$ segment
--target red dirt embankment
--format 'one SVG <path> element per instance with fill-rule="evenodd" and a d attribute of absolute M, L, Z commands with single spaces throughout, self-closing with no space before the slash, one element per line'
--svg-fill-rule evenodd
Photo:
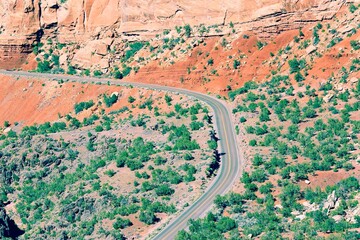
<path fill-rule="evenodd" d="M 36 123 L 43 123 L 47 121 L 54 121 L 67 114 L 73 111 L 75 103 L 92 100 L 95 102 L 99 95 L 106 92 L 111 93 L 115 91 L 119 91 L 124 88 L 113 86 L 75 83 L 68 83 L 60 84 L 54 81 L 45 81 L 34 79 L 26 78 L 19 80 L 9 76 L 0 75 L 0 107 L 0 125 L 5 121 L 12 123 L 17 122 L 22 125 L 30 125 Z"/>

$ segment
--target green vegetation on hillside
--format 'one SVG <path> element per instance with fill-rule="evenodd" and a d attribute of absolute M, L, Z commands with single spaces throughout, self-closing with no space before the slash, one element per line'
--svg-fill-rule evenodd
<path fill-rule="evenodd" d="M 54 238 L 65 236 L 69 238 L 100 236 L 99 238 L 111 237 L 117 239 L 123 239 L 122 229 L 131 228 L 134 224 L 132 219 L 137 218 L 144 226 L 158 223 L 164 215 L 171 215 L 182 208 L 176 204 L 179 199 L 179 183 L 186 187 L 181 192 L 181 196 L 189 200 L 189 194 L 194 189 L 189 183 L 201 180 L 206 182 L 206 167 L 211 164 L 213 149 L 207 148 L 207 144 L 198 142 L 199 138 L 193 138 L 194 133 L 201 128 L 209 130 L 209 124 L 204 117 L 208 111 L 205 105 L 188 100 L 183 104 L 170 105 L 174 97 L 169 95 L 154 100 L 140 97 L 133 106 L 119 109 L 107 114 L 105 110 L 119 100 L 118 94 L 102 94 L 97 102 L 93 100 L 76 103 L 74 107 L 74 114 L 79 113 L 94 106 L 94 113 L 89 113 L 81 122 L 76 115 L 69 114 L 57 122 L 32 125 L 23 127 L 21 131 L 12 131 L 0 136 L 0 165 L 4 174 L 0 186 L 0 199 L 2 203 L 9 201 L 14 202 L 16 213 L 25 229 L 24 239 L 37 237 Z M 157 106 L 158 102 L 167 102 L 172 114 L 161 112 Z M 144 112 L 134 116 L 132 110 L 140 109 Z M 104 221 L 110 222 L 106 228 L 103 224 Z M 5 122 L 4 127 L 10 126 L 10 122 Z M 121 133 L 126 130 L 130 135 Z M 200 149 L 201 144 L 205 145 Z M 175 121 L 180 120 L 180 124 Z M 149 132 L 152 137 L 148 137 Z"/>

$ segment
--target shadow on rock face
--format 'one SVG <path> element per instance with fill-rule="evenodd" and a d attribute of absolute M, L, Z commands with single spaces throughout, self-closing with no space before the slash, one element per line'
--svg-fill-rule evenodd
<path fill-rule="evenodd" d="M 25 231 L 21 230 L 16 224 L 6 213 L 5 209 L 1 207 L 0 208 L 0 238 L 1 240 L 4 236 L 6 238 L 17 239 L 17 238 L 25 233 Z"/>

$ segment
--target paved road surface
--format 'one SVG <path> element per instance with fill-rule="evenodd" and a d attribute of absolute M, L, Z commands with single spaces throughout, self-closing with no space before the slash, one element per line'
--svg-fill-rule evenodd
<path fill-rule="evenodd" d="M 216 195 L 223 194 L 227 192 L 238 176 L 240 170 L 240 166 L 243 162 L 239 154 L 237 147 L 233 124 L 231 120 L 231 114 L 228 108 L 222 101 L 210 96 L 189 90 L 164 86 L 131 82 L 127 82 L 120 80 L 116 80 L 112 79 L 70 76 L 47 74 L 24 72 L 17 72 L 0 70 L 0 74 L 4 74 L 8 75 L 41 78 L 45 78 L 55 80 L 60 80 L 60 79 L 73 81 L 90 83 L 97 82 L 107 83 L 119 85 L 131 85 L 135 87 L 175 92 L 193 97 L 205 102 L 213 109 L 214 115 L 214 121 L 215 127 L 219 141 L 219 152 L 224 153 L 221 159 L 221 166 L 217 175 L 209 187 L 205 191 L 203 195 L 191 205 L 185 209 L 160 231 L 153 239 L 162 240 L 174 239 L 178 231 L 186 228 L 189 219 L 195 219 L 200 217 L 210 210 Z"/>

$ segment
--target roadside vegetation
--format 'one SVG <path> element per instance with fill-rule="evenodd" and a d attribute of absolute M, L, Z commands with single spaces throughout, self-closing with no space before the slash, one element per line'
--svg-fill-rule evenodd
<path fill-rule="evenodd" d="M 69 113 L 58 121 L 26 126 L 19 130 L 0 135 L 0 161 L 2 172 L 0 195 L 1 203 L 12 203 L 14 208 L 9 210 L 11 217 L 19 220 L 19 227 L 25 231 L 24 238 L 45 237 L 55 238 L 60 237 L 77 238 L 77 236 L 120 239 L 127 237 L 136 236 L 138 229 L 152 228 L 152 225 L 177 212 L 200 196 L 206 184 L 216 172 L 216 166 L 212 166 L 214 149 L 208 146 L 206 138 L 211 142 L 210 134 L 213 130 L 209 118 L 208 107 L 197 101 L 193 101 L 182 97 L 165 94 L 155 99 L 151 95 L 147 97 L 141 94 L 132 97 L 127 106 L 116 103 L 122 99 L 121 93 L 103 93 L 98 98 L 75 104 L 73 113 Z M 180 103 L 170 104 L 173 98 L 181 98 Z M 13 127 L 12 123 L 5 121 L 3 128 Z M 161 111 L 161 105 L 168 107 Z"/>
<path fill-rule="evenodd" d="M 233 191 L 223 196 L 216 196 L 214 209 L 203 218 L 189 221 L 189 230 L 179 232 L 176 239 L 360 239 L 359 144 L 360 128 L 359 33 L 360 25 L 353 20 L 359 14 L 359 6 L 349 3 L 347 13 L 332 20 L 316 23 L 305 29 L 298 29 L 284 46 L 276 48 L 286 40 L 260 39 L 250 32 L 240 34 L 232 22 L 225 26 L 184 25 L 164 31 L 149 42 L 121 42 L 120 49 L 108 46 L 108 59 L 116 59 L 109 68 L 72 66 L 70 61 L 60 64 L 59 52 L 64 48 L 72 50 L 83 47 L 51 42 L 34 44 L 33 51 L 38 57 L 37 72 L 61 73 L 121 79 L 136 74 L 150 62 L 152 70 L 157 64 L 162 70 L 172 66 L 181 66 L 177 84 L 185 86 L 202 86 L 210 93 L 214 79 L 222 86 L 217 97 L 232 103 L 236 133 L 247 164 Z M 8 184 L 0 190 L 2 201 L 19 198 L 15 206 L 30 237 L 38 234 L 59 236 L 61 230 L 35 228 L 41 221 L 54 219 L 50 212 L 61 212 L 61 219 L 70 230 L 66 235 L 74 238 L 76 232 L 91 236 L 122 238 L 121 232 L 131 231 L 138 222 L 150 226 L 160 221 L 162 216 L 173 214 L 189 204 L 182 199 L 179 189 L 195 195 L 194 185 L 201 186 L 217 173 L 219 166 L 216 137 L 211 129 L 211 119 L 207 108 L 198 103 L 185 104 L 171 95 L 165 95 L 163 107 L 157 106 L 158 99 L 141 96 L 129 96 L 125 100 L 129 105 L 114 109 L 122 98 L 119 94 L 105 93 L 98 99 L 78 103 L 74 106 L 75 114 L 68 114 L 62 122 L 48 123 L 25 127 L 21 132 L 11 131 L 1 137 L 0 156 Z M 143 131 L 143 137 L 108 136 L 109 132 L 117 130 L 125 131 L 126 127 Z M 82 131 L 77 141 L 51 140 L 55 133 Z M 125 190 L 109 184 L 123 174 L 128 178 L 129 171 L 133 177 L 131 183 L 123 184 Z M 207 41 L 206 34 L 220 35 L 215 41 Z M 184 58 L 191 58 L 190 65 L 181 65 Z M 98 111 L 80 119 L 80 115 L 91 112 L 99 107 Z M 51 179 L 53 171 L 57 171 L 59 177 Z M 156 141 L 144 137 L 150 135 L 157 137 Z M 104 222 L 112 227 L 98 228 Z M 52 198 L 61 195 L 60 203 Z M 47 148 L 38 147 L 40 140 Z M 79 149 L 87 149 L 85 157 Z M 70 194 L 69 188 L 76 190 L 76 194 Z M 71 211 L 81 205 L 79 212 Z M 43 168 L 34 172 L 31 167 Z M 39 201 L 39 196 L 44 196 L 44 202 Z M 38 187 L 32 190 L 36 182 Z M 12 125 L 7 122 L 4 127 Z"/>
<path fill-rule="evenodd" d="M 356 34 L 356 29 L 345 35 L 331 29 L 331 25 L 318 23 L 312 29 L 310 41 L 300 29 L 291 47 L 287 46 L 276 54 L 272 54 L 271 66 L 276 66 L 262 82 L 251 81 L 245 82 L 242 87 L 229 90 L 228 97 L 234 106 L 233 112 L 236 123 L 234 130 L 238 136 L 248 164 L 233 191 L 223 196 L 217 196 L 214 209 L 203 218 L 189 221 L 189 230 L 179 232 L 176 239 L 180 240 L 191 239 L 345 239 L 359 239 L 360 219 L 359 215 L 360 207 L 359 159 L 360 153 L 359 144 L 360 130 L 359 126 L 360 100 L 360 92 L 358 48 L 358 40 L 346 40 Z M 329 73 L 327 79 L 319 79 L 314 75 L 313 66 L 317 59 L 331 52 L 343 41 L 347 41 L 346 52 L 342 49 L 335 57 L 339 59 L 346 54 L 353 54 L 349 61 L 343 62 L 340 69 Z M 302 56 L 292 53 L 297 49 L 308 48 L 314 46 L 313 50 Z M 260 52 L 266 46 L 261 42 L 256 42 Z M 356 7 L 350 5 L 351 11 L 357 11 Z"/>

